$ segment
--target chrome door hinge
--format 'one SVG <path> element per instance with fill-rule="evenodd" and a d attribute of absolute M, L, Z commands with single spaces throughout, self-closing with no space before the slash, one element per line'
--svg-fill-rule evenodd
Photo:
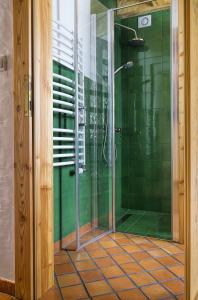
<path fill-rule="evenodd" d="M 27 117 L 31 117 L 32 115 L 32 81 L 31 76 L 27 75 L 27 77 L 25 79 L 25 101 L 24 105 L 25 115 Z"/>

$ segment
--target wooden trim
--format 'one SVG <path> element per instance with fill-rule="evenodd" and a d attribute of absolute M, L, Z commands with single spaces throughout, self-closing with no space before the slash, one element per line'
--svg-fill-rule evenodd
<path fill-rule="evenodd" d="M 176 75 L 178 78 L 178 96 L 177 103 L 174 103 L 173 132 L 172 146 L 173 148 L 173 190 L 172 201 L 173 239 L 175 241 L 184 244 L 184 161 L 185 151 L 184 142 L 185 138 L 184 129 L 184 103 L 185 99 L 184 86 L 184 46 L 185 48 L 184 39 L 184 8 L 183 1 L 180 1 L 177 6 L 177 0 L 174 0 L 173 11 L 178 6 L 178 32 L 177 31 L 178 39 L 178 71 L 175 72 L 173 80 L 173 84 L 177 80 Z M 174 28 L 176 32 L 177 28 Z"/>
<path fill-rule="evenodd" d="M 118 16 L 122 18 L 126 18 L 128 17 L 135 16 L 143 14 L 149 14 L 149 13 L 164 9 L 170 8 L 171 4 L 171 0 L 155 0 L 155 1 L 127 8 L 120 10 L 117 11 Z M 117 6 L 119 7 L 123 7 L 128 5 L 142 2 L 144 0 L 117 0 Z"/>
<path fill-rule="evenodd" d="M 179 66 L 178 73 L 179 77 L 178 106 L 178 118 L 179 124 L 178 128 L 179 142 L 178 140 L 179 146 L 179 151 L 178 158 L 179 162 L 178 169 L 179 180 L 178 189 L 178 204 L 179 226 L 178 230 L 179 238 L 179 242 L 183 244 L 184 242 L 184 194 L 185 190 L 184 177 L 184 168 L 185 146 L 185 131 L 184 133 L 185 121 L 184 115 L 185 109 L 184 110 L 185 100 L 185 75 L 184 77 L 185 71 L 185 60 L 184 56 L 185 50 L 185 43 L 184 39 L 185 35 L 184 12 L 184 5 L 183 1 L 179 1 L 178 6 L 178 19 L 179 23 L 178 34 L 178 53 L 179 55 L 178 60 Z"/>
<path fill-rule="evenodd" d="M 52 47 L 52 5 L 51 0 L 33 0 L 33 36 L 34 52 L 33 56 L 34 74 L 34 128 L 33 132 L 34 150 L 34 192 L 35 214 L 35 298 L 39 300 L 54 284 L 54 245 L 53 200 L 53 142 L 52 138 L 53 128 L 52 86 L 52 55 L 51 51 Z"/>
<path fill-rule="evenodd" d="M 31 81 L 32 69 L 31 61 L 32 55 L 31 51 L 32 47 L 31 40 L 31 0 L 13 0 L 13 25 L 14 47 L 14 158 L 15 212 L 15 272 L 16 296 L 18 299 L 31 300 L 33 299 L 33 208 L 32 185 L 32 122 L 31 113 L 29 109 L 29 94 Z"/>
<path fill-rule="evenodd" d="M 186 53 L 185 58 L 185 94 L 186 98 L 185 105 L 185 127 L 186 141 L 185 145 L 186 149 L 186 162 L 185 166 L 186 170 L 186 201 L 185 230 L 186 258 L 186 300 L 194 300 L 198 299 L 198 133 L 198 59 L 198 53 L 197 49 L 198 45 L 198 29 L 197 25 L 198 7 L 197 0 L 192 0 L 190 1 L 184 1 L 185 5 L 185 49 Z"/>
<path fill-rule="evenodd" d="M 0 279 L 0 292 L 3 293 L 13 296 L 15 296 L 15 283 L 13 281 L 9 281 L 5 279 L 1 278 Z"/>

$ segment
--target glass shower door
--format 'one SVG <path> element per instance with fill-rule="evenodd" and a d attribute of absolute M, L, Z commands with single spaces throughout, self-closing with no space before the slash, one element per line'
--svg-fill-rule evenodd
<path fill-rule="evenodd" d="M 112 123 L 113 119 L 112 102 L 111 51 L 112 47 L 111 38 L 111 32 L 109 22 L 108 12 L 98 13 L 93 13 L 91 9 L 91 1 L 79 1 L 78 2 L 78 37 L 78 135 L 78 153 L 79 157 L 78 170 L 77 212 L 78 218 L 77 222 L 78 232 L 78 248 L 104 235 L 112 230 L 112 150 L 113 146 L 112 131 Z"/>

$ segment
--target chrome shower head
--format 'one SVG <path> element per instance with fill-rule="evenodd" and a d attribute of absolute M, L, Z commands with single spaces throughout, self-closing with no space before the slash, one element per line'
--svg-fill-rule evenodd
<path fill-rule="evenodd" d="M 134 64 L 133 61 L 130 61 L 126 63 L 119 67 L 114 73 L 114 75 L 115 75 L 120 71 L 123 69 L 128 69 L 132 68 Z"/>
<path fill-rule="evenodd" d="M 122 66 L 124 67 L 122 68 L 127 69 L 132 68 L 134 64 L 133 61 L 130 61 L 128 62 Z"/>
<path fill-rule="evenodd" d="M 128 45 L 134 47 L 140 47 L 145 45 L 145 40 L 142 38 L 134 37 L 136 38 L 134 38 L 130 40 L 128 40 Z"/>

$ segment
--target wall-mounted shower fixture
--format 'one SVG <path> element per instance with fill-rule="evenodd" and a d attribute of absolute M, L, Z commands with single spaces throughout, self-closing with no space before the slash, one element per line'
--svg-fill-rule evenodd
<path fill-rule="evenodd" d="M 136 30 L 130 27 L 117 23 L 115 23 L 115 26 L 117 26 L 128 30 L 133 32 L 135 35 L 135 37 L 129 40 L 128 41 L 128 45 L 133 47 L 137 47 L 144 46 L 145 42 L 143 38 L 138 37 Z"/>
<path fill-rule="evenodd" d="M 129 69 L 133 67 L 134 63 L 131 61 L 127 62 L 126 64 L 124 64 L 117 69 L 115 70 L 114 75 L 115 75 L 120 71 L 123 69 Z"/>

